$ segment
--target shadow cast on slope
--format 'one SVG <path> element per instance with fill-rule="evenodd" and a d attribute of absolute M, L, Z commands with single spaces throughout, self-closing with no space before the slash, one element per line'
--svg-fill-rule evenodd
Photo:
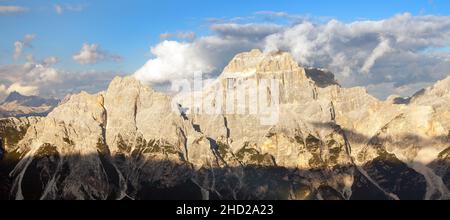
<path fill-rule="evenodd" d="M 408 199 L 419 200 L 424 198 L 426 185 L 411 170 L 395 160 L 391 161 L 377 161 L 364 167 L 370 170 L 371 177 L 377 181 L 383 189 L 377 186 L 357 169 L 351 166 L 338 166 L 331 168 L 305 170 L 293 169 L 275 166 L 260 166 L 214 167 L 195 169 L 188 163 L 179 163 L 167 160 L 149 160 L 136 157 L 127 157 L 113 158 L 108 155 L 67 156 L 61 157 L 49 147 L 45 153 L 35 156 L 27 169 L 19 186 L 25 199 L 29 200 L 42 199 L 123 199 L 152 200 L 198 200 L 202 199 L 225 200 L 285 200 L 289 199 L 308 200 L 322 199 L 329 200 L 342 200 L 347 198 L 342 192 L 342 186 L 333 186 L 329 184 L 329 177 L 325 173 L 339 174 L 346 173 L 353 173 L 354 183 L 351 188 L 352 194 L 346 199 L 366 200 L 380 200 L 393 199 L 386 193 L 394 193 L 401 199 Z M 13 186 L 14 179 L 9 174 L 16 165 L 21 156 L 15 153 L 7 153 L 0 163 L 0 199 L 14 199 L 18 189 Z M 95 175 L 97 167 L 87 167 L 85 163 L 100 156 L 101 170 L 106 176 Z M 42 196 L 53 178 L 53 193 Z M 120 176 L 125 177 L 127 189 L 123 192 Z M 83 175 L 86 178 L 75 178 Z M 59 168 L 57 164 L 63 164 Z M 114 167 L 118 167 L 119 173 Z"/>
<path fill-rule="evenodd" d="M 395 192 L 394 186 L 387 184 L 383 178 L 380 178 L 380 173 L 392 173 L 389 175 L 385 175 L 390 177 L 399 176 L 398 180 L 403 184 L 409 184 L 403 180 L 407 177 L 412 181 L 416 181 L 419 183 L 425 184 L 424 178 L 419 176 L 418 173 L 410 168 L 393 154 L 387 152 L 386 146 L 393 145 L 406 148 L 412 144 L 422 143 L 425 144 L 435 142 L 439 142 L 444 144 L 444 147 L 447 146 L 438 156 L 438 158 L 428 164 L 423 164 L 417 161 L 421 166 L 430 168 L 440 177 L 447 188 L 450 192 L 450 132 L 446 135 L 435 136 L 435 137 L 426 139 L 416 134 L 408 133 L 395 138 L 395 142 L 391 137 L 384 137 L 379 134 L 375 134 L 375 136 L 371 137 L 365 135 L 349 129 L 341 128 L 344 132 L 347 139 L 353 144 L 360 144 L 364 147 L 371 146 L 379 155 L 371 161 L 362 166 L 372 178 L 385 188 Z M 326 128 L 335 126 L 339 126 L 332 123 L 321 123 L 317 122 L 312 124 L 319 128 Z M 408 197 L 408 192 L 401 192 L 401 189 L 399 193 Z M 432 199 L 442 195 L 432 195 Z M 388 183 L 394 181 L 393 177 Z M 358 157 L 362 156 L 360 151 Z M 403 143 L 408 143 L 408 146 L 407 146 Z"/>

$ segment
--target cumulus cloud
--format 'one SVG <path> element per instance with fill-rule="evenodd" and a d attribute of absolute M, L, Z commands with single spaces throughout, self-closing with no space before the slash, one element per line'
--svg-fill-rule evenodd
<path fill-rule="evenodd" d="M 34 62 L 27 62 L 23 64 L 16 64 L 0 66 L 0 102 L 11 92 L 16 91 L 25 95 L 37 95 L 45 97 L 53 97 L 62 98 L 69 93 L 77 93 L 81 91 L 85 91 L 93 93 L 106 89 L 113 77 L 121 74 L 114 72 L 84 71 L 78 72 L 69 72 L 51 67 L 60 60 L 56 57 L 49 57 L 38 63 Z"/>
<path fill-rule="evenodd" d="M 236 53 L 258 47 L 262 47 L 258 43 L 247 39 L 229 39 L 216 36 L 208 36 L 199 38 L 192 42 L 164 41 L 151 48 L 151 52 L 155 58 L 149 60 L 145 65 L 135 72 L 134 76 L 143 82 L 149 84 L 160 84 L 169 82 L 173 80 L 186 79 L 192 79 L 193 75 L 197 73 L 203 73 L 204 77 L 213 77 L 217 75 L 226 64 Z"/>
<path fill-rule="evenodd" d="M 192 74 L 199 71 L 204 72 L 210 72 L 214 68 L 208 63 L 206 58 L 202 56 L 201 51 L 198 51 L 195 45 L 187 43 L 172 41 L 165 41 L 150 50 L 157 58 L 150 60 L 140 69 L 135 73 L 136 77 L 145 82 L 162 83 L 168 80 L 183 78 L 189 74 Z"/>
<path fill-rule="evenodd" d="M 41 64 L 26 62 L 28 63 L 17 65 L 8 65 L 0 67 L 0 80 L 3 83 L 0 87 L 1 93 L 8 94 L 15 91 L 20 93 L 24 95 L 38 95 L 40 91 L 39 87 L 45 87 L 52 83 L 57 82 L 59 76 L 57 70 L 50 67 L 46 67 Z M 4 98 L 4 95 L 0 99 Z"/>
<path fill-rule="evenodd" d="M 80 64 L 84 65 L 87 64 L 94 64 L 103 61 L 109 61 L 118 62 L 122 60 L 122 59 L 123 58 L 118 55 L 110 54 L 108 52 L 101 50 L 101 49 L 98 44 L 92 44 L 84 43 L 81 49 L 78 53 L 73 56 L 73 59 Z"/>
<path fill-rule="evenodd" d="M 29 96 L 34 95 L 38 95 L 39 92 L 37 87 L 35 86 L 24 86 L 19 83 L 14 83 L 8 87 L 7 92 L 8 94 L 13 92 L 17 92 L 23 95 Z"/>
<path fill-rule="evenodd" d="M 258 11 L 256 12 L 255 13 L 255 14 L 260 15 L 275 17 L 287 17 L 292 16 L 289 13 L 281 11 Z"/>
<path fill-rule="evenodd" d="M 11 84 L 20 82 L 21 85 L 32 85 L 45 84 L 49 82 L 55 82 L 59 80 L 59 75 L 57 70 L 52 67 L 48 64 L 29 62 L 24 63 L 26 64 L 17 64 L 1 66 L 0 69 L 0 77 L 3 82 Z"/>
<path fill-rule="evenodd" d="M 42 65 L 47 67 L 58 63 L 59 62 L 59 58 L 57 57 L 51 56 L 53 57 L 48 57 L 43 60 Z"/>
<path fill-rule="evenodd" d="M 41 90 L 45 91 L 51 88 L 53 85 L 61 82 L 62 78 L 60 71 L 59 71 L 51 66 L 57 62 L 58 58 L 54 57 L 50 57 L 45 59 L 40 63 L 36 63 L 31 56 L 26 63 L 22 64 L 15 64 L 0 66 L 0 81 L 2 82 L 0 90 L 5 94 L 8 94 L 15 91 L 20 93 L 24 95 L 37 95 L 41 93 Z M 5 97 L 3 95 L 0 100 Z"/>
<path fill-rule="evenodd" d="M 25 12 L 28 11 L 28 8 L 19 6 L 0 6 L 0 14 L 15 13 Z"/>
<path fill-rule="evenodd" d="M 325 17 L 314 17 L 302 15 L 292 14 L 282 11 L 258 11 L 253 14 L 257 16 L 257 18 L 262 18 L 263 20 L 270 21 L 283 20 L 281 19 L 287 20 L 287 21 L 296 23 L 309 19 L 316 19 L 321 20 Z"/>
<path fill-rule="evenodd" d="M 409 14 L 401 14 L 388 19 L 376 21 L 360 21 L 349 23 L 345 23 L 335 20 L 330 21 L 324 24 L 314 24 L 307 22 L 296 25 L 282 32 L 266 37 L 266 50 L 289 50 L 301 64 L 305 65 L 326 67 L 335 72 L 341 82 L 346 86 L 375 84 L 389 82 L 394 82 L 396 87 L 412 83 L 435 81 L 449 74 L 446 68 L 450 66 L 448 62 L 426 51 L 430 49 L 450 46 L 450 18 L 441 16 L 413 16 Z"/>
<path fill-rule="evenodd" d="M 24 49 L 24 48 L 29 47 L 31 47 L 31 43 L 34 39 L 36 35 L 34 34 L 26 34 L 23 40 L 16 41 L 14 44 L 15 49 L 14 52 L 13 58 L 16 60 L 21 56 Z"/>
<path fill-rule="evenodd" d="M 140 69 L 136 72 L 135 76 L 147 83 L 159 83 L 181 78 L 195 70 L 207 73 L 211 76 L 217 76 L 234 54 L 254 48 L 260 48 L 267 52 L 281 50 L 290 52 L 300 65 L 325 68 L 335 73 L 337 79 L 344 87 L 359 86 L 367 86 L 372 94 L 383 99 L 393 93 L 404 95 L 412 95 L 419 87 L 428 85 L 450 75 L 450 52 L 444 49 L 450 47 L 450 17 L 444 16 L 414 16 L 405 12 L 383 20 L 365 20 L 350 22 L 344 22 L 332 19 L 325 22 L 317 22 L 305 20 L 291 25 L 283 25 L 271 23 L 256 23 L 238 24 L 233 22 L 229 23 L 215 23 L 211 24 L 212 35 L 198 38 L 191 42 L 165 41 L 154 46 L 151 50 L 154 56 Z M 285 13 L 274 13 L 264 12 L 273 16 L 285 16 Z"/>

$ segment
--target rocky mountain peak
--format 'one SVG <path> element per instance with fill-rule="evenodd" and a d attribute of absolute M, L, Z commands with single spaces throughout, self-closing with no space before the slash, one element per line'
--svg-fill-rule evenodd
<path fill-rule="evenodd" d="M 426 100 L 441 100 L 437 102 L 414 102 L 400 105 L 393 102 L 382 102 L 367 94 L 364 88 L 341 88 L 326 70 L 302 68 L 287 52 L 263 53 L 259 49 L 235 55 L 218 80 L 230 89 L 243 79 L 275 79 L 279 81 L 280 99 L 277 115 L 279 119 L 274 125 L 261 124 L 257 115 L 234 113 L 211 113 L 174 111 L 171 96 L 157 92 L 132 77 L 115 77 L 106 91 L 95 94 L 82 93 L 70 96 L 46 117 L 33 120 L 14 119 L 0 120 L 1 143 L 7 143 L 5 157 L 17 156 L 12 170 L 7 170 L 11 182 L 8 196 L 17 199 L 144 199 L 150 198 L 249 199 L 412 199 L 449 198 L 449 167 L 446 156 L 450 145 L 450 127 L 448 85 L 445 80 L 426 92 Z M 187 108 L 182 102 L 179 109 Z"/>
<path fill-rule="evenodd" d="M 14 91 L 10 93 L 4 101 L 5 102 L 9 102 L 22 100 L 22 99 L 26 98 L 26 97 L 15 91 Z"/>
<path fill-rule="evenodd" d="M 298 64 L 290 53 L 281 51 L 271 52 L 262 52 L 258 49 L 254 49 L 248 52 L 244 52 L 236 55 L 225 68 L 220 77 L 224 86 L 229 86 L 229 84 L 239 80 L 256 79 L 274 79 L 278 80 L 282 86 L 281 91 L 283 95 L 283 99 L 292 101 L 295 96 L 304 98 L 308 95 L 304 93 L 310 94 L 316 92 L 314 87 L 325 88 L 329 86 L 340 86 L 336 80 L 334 74 L 327 70 L 316 68 L 305 68 Z M 296 94 L 291 94 L 294 90 Z"/>
<path fill-rule="evenodd" d="M 244 77 L 253 73 L 258 73 L 261 75 L 268 75 L 280 73 L 285 72 L 289 72 L 298 71 L 302 69 L 294 59 L 290 53 L 284 52 L 273 52 L 263 53 L 258 49 L 254 49 L 250 51 L 238 54 L 233 58 L 225 68 L 223 72 L 226 76 L 233 75 L 240 76 Z"/>
<path fill-rule="evenodd" d="M 26 96 L 19 93 L 20 92 L 12 91 L 7 97 L 4 101 L 3 104 L 8 103 L 15 102 L 22 105 L 32 107 L 38 107 L 44 105 L 52 106 L 56 106 L 57 105 L 59 101 L 58 99 L 48 98 L 49 99 L 36 96 Z"/>

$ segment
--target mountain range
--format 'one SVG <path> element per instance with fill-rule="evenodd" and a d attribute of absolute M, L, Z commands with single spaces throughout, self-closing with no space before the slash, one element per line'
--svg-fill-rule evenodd
<path fill-rule="evenodd" d="M 144 85 L 132 76 L 114 78 L 107 90 L 95 94 L 81 93 L 73 95 L 63 101 L 45 117 L 21 117 L 0 119 L 0 141 L 2 145 L 0 171 L 0 198 L 5 199 L 230 199 L 357 200 L 361 199 L 394 200 L 450 199 L 450 76 L 408 98 L 392 96 L 383 102 L 372 96 L 362 87 L 342 88 L 329 71 L 300 67 L 290 54 L 284 52 L 264 53 L 256 49 L 235 55 L 215 81 L 201 90 L 174 97 Z M 266 87 L 269 94 L 277 93 L 276 99 L 269 98 L 269 106 L 277 108 L 277 123 L 262 123 L 261 114 L 229 114 L 225 111 L 208 114 L 197 110 L 206 104 L 216 107 L 230 99 L 234 103 L 238 97 L 229 90 L 251 79 L 259 86 L 266 80 L 277 83 L 275 87 Z M 246 113 L 262 100 L 252 100 L 242 108 Z M 191 103 L 194 96 L 203 98 L 207 103 Z M 12 98 L 15 102 L 35 104 L 31 101 L 15 101 L 22 98 Z M 244 91 L 252 89 L 251 85 L 243 84 Z M 173 111 L 174 102 L 180 111 Z M 219 99 L 218 95 L 224 95 L 225 99 Z"/>
<path fill-rule="evenodd" d="M 0 117 L 15 117 L 38 116 L 46 116 L 52 109 L 58 105 L 59 101 L 58 99 L 50 98 L 44 98 L 36 96 L 26 96 L 14 91 L 10 93 L 7 97 L 0 105 Z"/>

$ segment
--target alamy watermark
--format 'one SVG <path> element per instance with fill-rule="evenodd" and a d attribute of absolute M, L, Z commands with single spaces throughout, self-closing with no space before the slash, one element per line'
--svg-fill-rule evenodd
<path fill-rule="evenodd" d="M 172 110 L 185 115 L 195 114 L 200 115 L 204 114 L 209 115 L 252 115 L 260 119 L 261 125 L 275 125 L 279 122 L 280 100 L 280 83 L 278 79 L 265 79 L 230 77 L 226 77 L 220 78 L 214 81 L 210 80 L 204 80 L 201 73 L 195 73 L 193 79 L 175 80 L 171 82 L 171 90 L 176 93 L 172 101 Z"/>

